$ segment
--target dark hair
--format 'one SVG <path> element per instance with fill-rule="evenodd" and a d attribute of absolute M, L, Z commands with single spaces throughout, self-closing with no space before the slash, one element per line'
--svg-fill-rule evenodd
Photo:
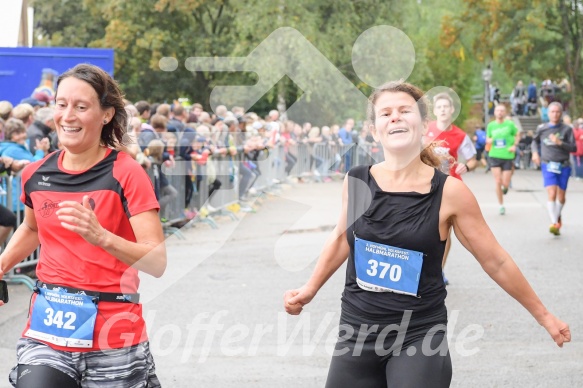
<path fill-rule="evenodd" d="M 152 116 L 156 114 L 157 113 L 157 109 L 160 104 L 161 103 L 154 103 L 150 105 L 150 116 Z"/>
<path fill-rule="evenodd" d="M 188 116 L 187 123 L 197 123 L 198 121 L 198 117 L 192 112 L 190 112 Z"/>
<path fill-rule="evenodd" d="M 128 118 L 124 103 L 123 94 L 116 81 L 106 72 L 97 66 L 89 64 L 80 64 L 60 75 L 57 81 L 57 90 L 56 94 L 58 94 L 58 85 L 65 79 L 71 77 L 87 82 L 95 91 L 102 109 L 113 108 L 115 112 L 113 117 L 108 123 L 103 126 L 101 133 L 101 144 L 112 148 L 124 143 L 123 138 L 127 130 Z"/>
<path fill-rule="evenodd" d="M 424 96 L 424 92 L 416 86 L 402 81 L 392 81 L 382 85 L 369 96 L 367 108 L 367 118 L 374 126 L 376 117 L 375 110 L 375 103 L 382 94 L 387 93 L 395 93 L 402 92 L 407 94 L 413 98 L 417 103 L 418 108 L 422 120 L 427 122 L 428 118 L 429 104 Z M 420 155 L 421 161 L 430 166 L 437 168 L 441 167 L 443 157 L 439 156 L 435 151 L 435 148 L 440 145 L 436 142 L 432 142 L 424 147 Z"/>
<path fill-rule="evenodd" d="M 140 115 L 141 115 L 146 111 L 150 111 L 150 104 L 146 101 L 143 100 L 136 102 L 135 106 L 139 114 Z"/>

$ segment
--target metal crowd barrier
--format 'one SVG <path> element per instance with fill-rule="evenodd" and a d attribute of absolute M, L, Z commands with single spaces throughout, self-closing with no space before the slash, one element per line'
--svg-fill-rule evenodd
<path fill-rule="evenodd" d="M 343 173 L 349 170 L 352 166 L 374 164 L 383 160 L 382 148 L 376 145 L 365 143 L 347 145 L 343 145 L 324 143 L 318 143 L 311 146 L 299 146 L 296 151 L 301 155 L 298 159 L 298 167 L 291 173 L 295 172 L 299 175 L 306 174 L 310 172 L 317 177 L 329 177 L 339 173 Z"/>
<path fill-rule="evenodd" d="M 214 155 L 208 159 L 207 164 L 199 164 L 177 158 L 174 167 L 153 164 L 147 172 L 153 184 L 157 197 L 161 195 L 160 178 L 160 167 L 170 183 L 176 190 L 177 196 L 161 210 L 160 216 L 166 234 L 174 234 L 179 238 L 185 238 L 180 231 L 181 227 L 197 223 L 205 223 L 214 228 L 219 228 L 213 217 L 223 214 L 237 220 L 237 215 L 229 208 L 239 203 L 240 166 L 243 160 L 241 155 L 231 156 Z M 376 163 L 382 160 L 382 150 L 379 146 L 367 144 L 351 145 L 344 146 L 326 143 L 300 144 L 286 148 L 281 145 L 267 151 L 262 151 L 258 160 L 252 162 L 260 172 L 253 186 L 259 194 L 272 191 L 287 178 L 285 171 L 286 165 L 286 151 L 294 155 L 296 162 L 289 175 L 299 177 L 312 176 L 317 180 L 321 177 L 327 177 L 340 172 L 345 172 L 355 165 Z M 5 277 L 8 282 L 25 284 L 32 290 L 35 284 L 32 278 L 24 274 L 24 270 L 37 266 L 40 248 L 13 268 Z M 3 176 L 2 183 L 5 193 L 0 193 L 0 203 L 12 210 L 13 176 Z M 214 179 L 220 180 L 221 186 L 209 197 L 209 187 Z M 21 223 L 20 212 L 17 212 L 17 226 Z M 179 227 L 173 225 L 184 220 L 188 221 Z M 18 184 L 16 195 L 20 196 L 21 188 Z M 187 214 L 198 212 L 191 220 Z"/>

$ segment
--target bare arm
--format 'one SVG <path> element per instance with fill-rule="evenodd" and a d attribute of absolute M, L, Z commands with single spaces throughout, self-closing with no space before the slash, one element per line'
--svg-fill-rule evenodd
<path fill-rule="evenodd" d="M 346 175 L 343 186 L 342 203 L 342 208 L 338 223 L 328 238 L 321 253 L 315 268 L 308 282 L 301 288 L 287 291 L 284 295 L 284 305 L 285 309 L 289 314 L 296 315 L 302 311 L 303 306 L 310 302 L 319 290 L 347 259 L 350 248 L 346 238 L 347 220 L 348 184 L 348 175 Z"/>
<path fill-rule="evenodd" d="M 25 218 L 21 224 L 17 229 L 9 241 L 6 247 L 0 256 L 0 279 L 17 264 L 31 254 L 38 247 L 39 243 L 36 220 L 34 210 L 25 205 Z"/>
<path fill-rule="evenodd" d="M 25 206 L 25 217 L 22 223 L 15 232 L 11 238 L 8 244 L 0 256 L 0 279 L 17 264 L 32 253 L 37 248 L 39 244 L 36 221 L 33 210 L 27 206 Z M 0 300 L 0 307 L 4 305 L 4 302 Z"/>
<path fill-rule="evenodd" d="M 164 273 L 167 262 L 163 231 L 156 211 L 152 210 L 140 213 L 130 218 L 130 223 L 136 238 L 136 242 L 129 241 L 108 231 L 101 226 L 89 203 L 89 196 L 84 196 L 82 205 L 74 201 L 65 201 L 60 203 L 60 208 L 57 213 L 63 227 L 80 235 L 91 244 L 102 248 L 122 262 L 139 270 L 159 278 Z"/>
<path fill-rule="evenodd" d="M 460 163 L 458 162 L 455 168 L 455 172 L 460 175 L 473 170 L 477 167 L 476 153 L 477 153 L 474 145 L 467 134 L 463 141 L 460 145 L 458 151 L 458 158 L 460 154 L 467 161 L 464 163 Z"/>
<path fill-rule="evenodd" d="M 470 171 L 474 170 L 477 166 L 478 165 L 478 161 L 477 161 L 476 157 L 474 157 L 466 161 L 466 164 L 469 170 Z"/>
<path fill-rule="evenodd" d="M 541 131 L 540 132 L 540 126 L 536 131 L 531 144 L 531 155 L 532 160 L 536 165 L 540 165 L 540 156 L 538 152 L 539 152 L 540 142 L 540 135 Z"/>
<path fill-rule="evenodd" d="M 439 216 L 451 220 L 456 235 L 461 243 L 478 261 L 487 274 L 504 290 L 526 308 L 533 317 L 546 329 L 557 344 L 562 347 L 564 342 L 569 342 L 571 337 L 568 325 L 557 318 L 547 310 L 509 254 L 500 246 L 484 219 L 474 195 L 461 181 L 454 179 L 448 179 L 444 188 L 442 208 Z"/>
<path fill-rule="evenodd" d="M 518 130 L 516 135 L 515 136 L 514 143 L 510 148 L 509 146 L 509 151 L 512 152 L 516 153 L 516 150 L 520 141 L 521 137 L 521 135 L 519 131 Z"/>

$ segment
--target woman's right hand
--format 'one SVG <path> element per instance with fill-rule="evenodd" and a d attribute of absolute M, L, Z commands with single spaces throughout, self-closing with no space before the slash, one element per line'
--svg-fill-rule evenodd
<path fill-rule="evenodd" d="M 285 291 L 284 298 L 284 307 L 287 313 L 291 315 L 299 315 L 303 309 L 303 307 L 307 304 L 313 299 L 317 292 L 305 286 L 298 289 L 291 290 Z"/>

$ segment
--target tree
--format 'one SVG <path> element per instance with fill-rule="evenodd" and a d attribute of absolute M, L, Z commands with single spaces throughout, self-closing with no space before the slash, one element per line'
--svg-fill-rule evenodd
<path fill-rule="evenodd" d="M 34 45 L 39 46 L 56 46 L 87 47 L 93 41 L 102 37 L 105 33 L 105 28 L 108 22 L 100 16 L 96 2 L 92 2 L 87 0 L 32 0 L 28 4 L 33 7 L 35 11 L 34 38 Z"/>
<path fill-rule="evenodd" d="M 471 96 L 482 86 L 475 81 L 481 81 L 475 77 L 479 72 L 479 63 L 468 47 L 472 44 L 468 36 L 463 37 L 453 45 L 442 38 L 450 36 L 448 32 L 451 28 L 449 21 L 461 7 L 461 0 L 425 0 L 421 2 L 408 2 L 408 7 L 404 11 L 404 30 L 414 43 L 417 58 L 415 68 L 409 80 L 426 90 L 441 86 L 450 88 L 459 96 L 461 103 L 461 109 L 455 123 L 462 128 L 467 130 L 465 123 L 469 116 L 472 106 Z"/>
<path fill-rule="evenodd" d="M 571 100 L 575 102 L 577 90 L 582 86 L 580 74 L 583 15 L 583 2 L 579 0 L 535 0 L 528 2 L 517 0 L 465 0 L 462 13 L 447 20 L 451 28 L 442 30 L 442 38 L 447 46 L 452 47 L 462 41 L 464 36 L 472 36 L 471 52 L 481 61 L 493 61 L 501 64 L 508 73 L 520 77 L 528 76 L 543 79 L 559 77 L 563 74 L 568 75 L 571 86 Z M 572 102 L 572 109 L 576 110 L 576 105 Z"/>
<path fill-rule="evenodd" d="M 352 63 L 353 46 L 361 34 L 373 26 L 390 25 L 404 30 L 413 41 L 417 55 L 414 71 L 409 80 L 427 89 L 437 85 L 453 87 L 464 101 L 469 101 L 475 62 L 456 47 L 447 47 L 438 39 L 441 17 L 459 8 L 459 0 L 425 0 L 421 3 L 391 1 L 381 2 L 373 0 L 322 2 L 311 0 L 298 0 L 291 2 L 280 0 L 136 0 L 91 2 L 87 0 L 45 0 L 36 2 L 37 32 L 45 37 L 44 41 L 66 46 L 115 48 L 115 76 L 130 100 L 170 101 L 178 97 L 186 97 L 205 104 L 213 87 L 221 85 L 251 85 L 260 81 L 254 73 L 190 71 L 185 65 L 189 57 L 247 57 L 280 27 L 293 27 L 316 49 L 307 48 L 307 55 L 298 50 L 293 34 L 288 34 L 289 41 L 282 41 L 272 54 L 264 56 L 257 64 L 272 86 L 254 108 L 266 111 L 278 104 L 288 107 L 298 99 L 315 103 L 311 112 L 295 110 L 299 122 L 310 117 L 321 123 L 341 122 L 349 116 L 363 117 L 365 109 L 362 95 L 352 95 L 355 86 L 368 96 L 372 88 L 358 76 Z M 348 81 L 341 82 L 346 92 L 324 93 L 338 78 L 332 77 L 337 68 Z M 166 57 L 174 57 L 178 65 L 174 71 L 161 71 L 160 60 Z M 287 68 L 295 71 L 293 77 L 282 77 L 282 57 Z M 399 51 L 386 65 L 389 70 L 398 59 Z M 387 45 L 382 45 L 378 54 L 387 52 Z M 310 86 L 303 90 L 297 83 Z"/>
<path fill-rule="evenodd" d="M 92 47 L 113 47 L 116 52 L 116 75 L 130 99 L 146 99 L 154 101 L 168 101 L 183 95 L 197 101 L 202 98 L 215 78 L 213 74 L 203 75 L 193 74 L 180 65 L 173 71 L 161 71 L 159 61 L 164 57 L 175 57 L 179 63 L 192 56 L 221 56 L 230 53 L 234 44 L 231 38 L 233 14 L 228 1 L 156 0 L 128 0 L 121 2 L 114 0 L 103 1 L 102 10 L 104 17 L 108 22 L 105 35 L 92 43 Z"/>
<path fill-rule="evenodd" d="M 576 114 L 576 100 L 577 96 L 576 92 L 579 88 L 579 76 L 581 65 L 581 58 L 583 43 L 583 0 L 558 0 L 558 13 L 560 17 L 560 22 L 561 30 L 564 35 L 564 45 L 565 59 L 571 85 L 571 104 L 573 108 L 573 114 Z"/>

